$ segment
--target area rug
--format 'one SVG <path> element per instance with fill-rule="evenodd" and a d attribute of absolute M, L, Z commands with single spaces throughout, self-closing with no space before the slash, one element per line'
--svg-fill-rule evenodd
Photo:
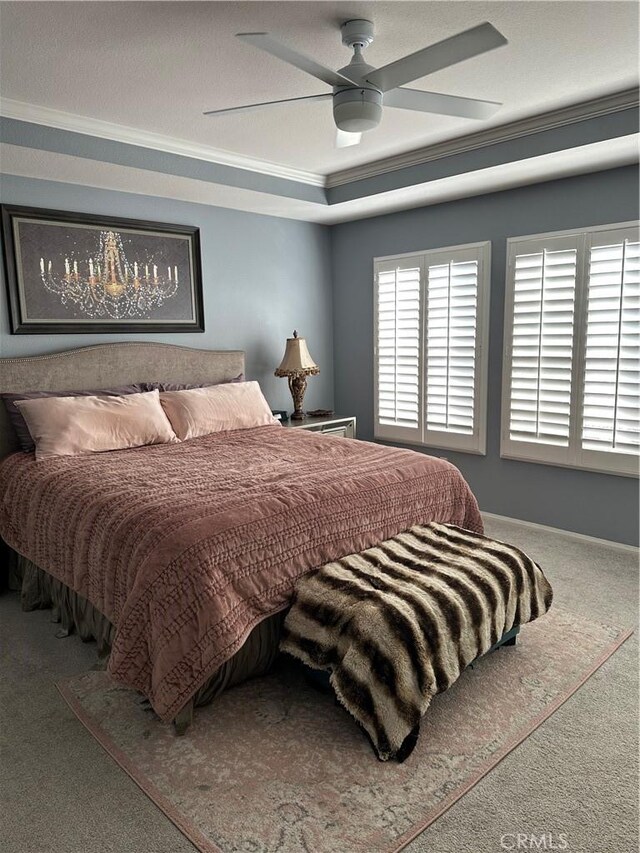
<path fill-rule="evenodd" d="M 208 707 L 197 710 L 193 726 L 184 738 L 176 738 L 171 727 L 160 722 L 136 692 L 112 684 L 105 672 L 91 672 L 57 685 L 65 700 L 102 746 L 201 851 L 212 853 L 387 853 L 398 851 L 453 804 L 566 701 L 633 632 L 595 623 L 555 607 L 548 615 L 522 629 L 516 647 L 504 647 L 473 664 L 446 693 L 436 698 L 424 719 L 417 748 L 404 764 L 378 762 L 365 735 L 331 696 L 308 686 L 298 664 L 283 657 L 271 674 L 230 690 Z"/>

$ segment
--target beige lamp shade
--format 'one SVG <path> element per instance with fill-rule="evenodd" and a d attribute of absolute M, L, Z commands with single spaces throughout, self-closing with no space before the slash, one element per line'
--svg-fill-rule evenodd
<path fill-rule="evenodd" d="M 297 331 L 294 330 L 292 338 L 288 338 L 284 355 L 281 363 L 275 371 L 275 375 L 281 377 L 315 375 L 319 373 L 319 368 L 313 360 L 309 352 L 305 339 L 298 337 Z"/>

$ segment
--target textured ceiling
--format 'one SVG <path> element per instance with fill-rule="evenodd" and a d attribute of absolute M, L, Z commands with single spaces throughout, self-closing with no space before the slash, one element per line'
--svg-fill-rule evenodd
<path fill-rule="evenodd" d="M 472 132 L 478 129 L 637 85 L 638 67 L 638 4 L 634 2 L 531 2 L 523 0 L 504 2 L 440 2 L 0 2 L 0 93 L 5 97 L 158 133 L 305 170 L 325 174 Z M 202 111 L 253 102 L 314 94 L 327 90 L 324 84 L 234 39 L 234 32 L 267 31 L 335 69 L 347 63 L 351 54 L 340 42 L 339 23 L 355 16 L 373 19 L 377 35 L 365 58 L 377 67 L 488 19 L 508 38 L 510 45 L 410 84 L 416 88 L 505 102 L 503 109 L 487 123 L 386 109 L 381 126 L 365 136 L 362 146 L 336 150 L 330 102 L 278 106 L 240 116 L 204 117 Z"/>

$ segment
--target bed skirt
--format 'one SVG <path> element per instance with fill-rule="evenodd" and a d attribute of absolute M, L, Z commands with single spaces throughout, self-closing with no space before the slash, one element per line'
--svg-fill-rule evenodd
<path fill-rule="evenodd" d="M 7 547 L 8 556 L 7 575 L 9 588 L 20 592 L 22 609 L 26 611 L 49 608 L 53 609 L 53 621 L 62 624 L 57 636 L 64 637 L 76 632 L 84 642 L 96 640 L 98 656 L 104 659 L 108 657 L 116 629 L 104 615 L 83 597 L 21 555 Z M 270 669 L 279 651 L 279 641 L 285 613 L 281 612 L 265 619 L 253 629 L 242 647 L 214 673 L 196 693 L 187 707 L 186 712 L 187 723 L 192 707 L 209 704 L 226 689 L 251 678 L 263 675 Z"/>

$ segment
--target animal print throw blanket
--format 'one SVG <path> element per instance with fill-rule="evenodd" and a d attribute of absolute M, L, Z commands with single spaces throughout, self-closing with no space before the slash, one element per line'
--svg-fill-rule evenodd
<path fill-rule="evenodd" d="M 539 566 L 517 548 L 446 523 L 419 524 L 369 549 L 329 563 L 300 579 L 292 607 L 285 622 L 281 648 L 315 669 L 327 670 L 337 697 L 368 734 L 380 760 L 405 759 L 415 747 L 421 719 L 434 695 L 449 688 L 472 661 L 486 652 L 512 627 L 536 619 L 547 611 L 552 601 L 552 589 Z"/>

